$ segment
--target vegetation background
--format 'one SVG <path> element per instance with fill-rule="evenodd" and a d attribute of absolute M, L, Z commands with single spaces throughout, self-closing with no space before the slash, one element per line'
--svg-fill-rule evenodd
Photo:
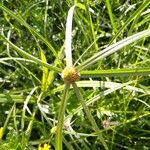
<path fill-rule="evenodd" d="M 76 8 L 73 18 L 72 45 L 72 52 L 73 62 L 77 67 L 83 64 L 96 53 L 101 51 L 108 46 L 130 36 L 145 30 L 149 33 L 150 25 L 150 4 L 149 0 L 87 0 L 83 1 L 57 0 L 1 0 L 0 5 L 0 108 L 0 150 L 36 150 L 39 144 L 47 143 L 51 145 L 51 149 L 55 149 L 56 142 L 55 133 L 59 110 L 63 96 L 64 82 L 61 78 L 60 73 L 66 65 L 64 50 L 66 23 L 68 11 L 73 5 L 78 3 L 79 8 Z M 109 56 L 94 63 L 85 70 L 80 70 L 81 77 L 80 81 L 76 82 L 79 90 L 103 137 L 109 150 L 126 149 L 148 150 L 150 147 L 150 75 L 150 37 L 143 37 L 139 40 L 122 48 L 120 52 L 116 52 Z M 98 137 L 90 123 L 89 118 L 83 110 L 83 105 L 78 101 L 74 90 L 70 87 L 67 93 L 68 102 L 65 111 L 65 117 L 63 125 L 63 149 L 79 149 L 95 150 L 104 149 L 102 142 Z M 22 49 L 25 53 L 20 52 L 18 48 Z M 29 58 L 28 54 L 33 55 Z"/>

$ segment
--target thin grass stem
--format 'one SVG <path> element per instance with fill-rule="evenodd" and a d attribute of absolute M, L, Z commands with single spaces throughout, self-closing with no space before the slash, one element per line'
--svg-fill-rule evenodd
<path fill-rule="evenodd" d="M 63 124 L 65 112 L 66 107 L 67 103 L 68 89 L 69 91 L 70 84 L 66 84 L 64 88 L 62 99 L 62 100 L 59 112 L 58 121 L 57 129 L 56 140 L 56 150 L 62 150 L 62 141 L 63 137 L 62 132 Z"/>

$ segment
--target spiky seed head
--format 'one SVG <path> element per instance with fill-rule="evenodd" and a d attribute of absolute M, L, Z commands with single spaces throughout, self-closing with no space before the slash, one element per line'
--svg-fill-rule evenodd
<path fill-rule="evenodd" d="M 79 80 L 80 76 L 80 75 L 74 67 L 66 67 L 62 72 L 62 79 L 63 79 L 65 83 L 72 83 L 78 80 Z"/>

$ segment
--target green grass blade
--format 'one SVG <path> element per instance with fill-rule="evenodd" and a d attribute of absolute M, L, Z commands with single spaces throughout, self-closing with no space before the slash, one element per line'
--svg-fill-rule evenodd
<path fill-rule="evenodd" d="M 131 15 L 127 20 L 124 25 L 120 28 L 116 34 L 112 39 L 110 42 L 111 45 L 113 42 L 123 31 L 131 22 L 133 19 L 134 21 L 134 17 L 135 18 L 147 7 L 150 3 L 150 1 L 149 0 L 145 0 L 145 2 Z"/>
<path fill-rule="evenodd" d="M 42 92 L 46 91 L 47 89 L 47 82 L 48 72 L 48 68 L 46 67 L 42 67 L 42 79 L 41 88 Z M 42 61 L 46 63 L 47 63 L 47 60 L 45 55 L 42 49 L 40 48 L 39 47 L 40 52 L 40 56 Z"/>
<path fill-rule="evenodd" d="M 31 98 L 35 91 L 36 90 L 37 90 L 38 87 L 35 87 L 35 88 L 34 87 L 26 98 L 24 102 L 24 105 L 22 111 L 21 124 L 21 131 L 25 130 L 24 129 L 25 123 L 26 112 L 27 110 L 29 114 L 30 112 L 30 111 L 28 107 L 29 102 Z"/>
<path fill-rule="evenodd" d="M 91 35 L 93 39 L 92 39 L 94 42 L 94 47 L 92 47 L 96 50 L 98 50 L 97 39 L 94 29 L 94 24 L 93 23 L 91 14 L 89 9 L 87 11 L 89 18 L 88 16 L 88 20 L 91 32 Z M 86 6 L 87 4 L 87 8 L 91 8 L 90 7 L 89 4 L 89 0 L 87 0 L 86 4 L 87 2 Z"/>
<path fill-rule="evenodd" d="M 89 110 L 85 102 L 84 101 L 84 100 L 76 84 L 77 83 L 73 83 L 72 85 L 76 94 L 76 95 L 78 99 L 81 103 L 84 110 L 87 116 L 93 127 L 93 128 L 96 132 L 97 133 L 100 140 L 106 150 L 108 150 L 108 147 L 102 135 L 102 134 L 99 129 L 96 123 Z"/>
<path fill-rule="evenodd" d="M 29 123 L 25 132 L 26 138 L 25 140 L 28 141 L 29 140 L 32 129 L 35 119 L 35 116 L 38 110 L 38 107 L 35 107 L 31 116 Z"/>
<path fill-rule="evenodd" d="M 14 48 L 14 50 L 24 57 L 25 58 L 29 59 L 36 62 L 38 64 L 45 67 L 50 68 L 48 69 L 53 70 L 59 73 L 59 72 L 63 71 L 61 69 L 53 66 L 47 63 L 46 63 L 35 57 L 26 52 L 15 45 L 4 36 L 2 35 L 0 35 L 0 37 L 1 37 Z"/>
<path fill-rule="evenodd" d="M 25 100 L 24 96 L 20 95 L 8 94 L 9 93 L 3 94 L 0 93 L 0 103 L 15 103 L 13 102 L 18 103 L 24 103 L 24 98 Z M 33 97 L 32 96 L 29 102 L 30 103 L 36 103 L 36 99 Z"/>
<path fill-rule="evenodd" d="M 150 73 L 150 68 L 137 68 L 133 69 L 120 69 L 104 70 L 84 70 L 80 72 L 81 76 L 81 77 L 85 78 L 83 77 L 105 77 L 118 76 L 122 77 L 123 76 L 128 76 L 132 75 L 134 76 L 145 75 L 149 75 Z"/>
<path fill-rule="evenodd" d="M 113 89 L 121 86 L 122 88 L 122 83 L 107 81 L 103 81 L 91 80 L 93 81 L 88 80 L 85 80 L 81 81 L 77 81 L 76 83 L 78 87 L 94 88 L 105 87 L 103 88 Z M 139 92 L 142 93 L 146 94 L 150 94 L 150 90 L 146 89 L 144 89 L 144 87 L 141 88 L 133 86 L 127 85 L 124 87 L 123 88 L 129 91 Z M 62 85 L 52 90 L 52 93 L 55 94 L 56 92 L 60 92 L 64 89 L 64 85 Z M 69 87 L 72 88 L 72 87 L 73 86 Z"/>
<path fill-rule="evenodd" d="M 100 89 L 100 87 L 105 88 L 113 89 L 121 86 L 122 87 L 122 83 L 107 81 L 102 81 L 92 80 L 94 81 L 86 80 L 82 80 L 84 81 L 80 81 L 76 82 L 78 87 L 88 87 L 95 88 L 99 87 Z M 138 92 L 146 94 L 150 94 L 150 90 L 142 88 L 139 88 L 138 86 L 138 88 L 134 86 L 127 85 L 122 88 L 130 91 Z"/>
<path fill-rule="evenodd" d="M 11 116 L 15 107 L 16 104 L 14 103 L 10 110 L 9 109 L 7 117 L 3 126 L 3 133 L 4 133 L 9 123 L 9 121 L 11 118 Z"/>
<path fill-rule="evenodd" d="M 48 90 L 49 86 L 52 84 L 55 77 L 56 72 L 54 71 L 49 71 L 47 78 L 46 86 L 46 90 Z M 57 67 L 59 64 L 61 67 L 60 61 L 57 59 L 55 59 L 54 63 L 54 67 Z M 60 58 L 63 52 L 64 46 L 62 46 L 58 54 L 59 58 Z"/>
<path fill-rule="evenodd" d="M 109 46 L 103 50 L 99 52 L 90 58 L 88 59 L 76 68 L 80 71 L 81 70 L 82 70 L 87 67 L 91 65 L 101 59 L 106 57 L 115 52 L 116 52 L 122 48 L 129 45 L 130 44 L 141 39 L 145 37 L 150 36 L 150 30 L 145 30 L 143 31 L 142 31 L 138 33 L 124 39 L 114 44 Z"/>
<path fill-rule="evenodd" d="M 47 33 L 46 31 L 47 27 L 48 15 L 48 9 L 49 5 L 48 0 L 46 0 L 45 3 L 45 7 L 44 20 L 44 34 L 46 38 L 47 34 L 46 36 Z"/>
<path fill-rule="evenodd" d="M 99 100 L 103 97 L 108 95 L 122 88 L 127 86 L 132 83 L 134 82 L 130 81 L 129 82 L 121 84 L 113 88 L 103 91 L 97 95 L 93 97 L 87 101 L 86 100 L 85 106 L 86 104 L 86 107 L 91 105 L 93 103 Z M 77 113 L 81 110 L 84 109 L 82 105 L 78 107 L 79 108 L 74 109 L 72 113 L 67 116 L 66 119 L 71 117 L 71 116 L 76 114 Z"/>
<path fill-rule="evenodd" d="M 116 24 L 115 23 L 112 11 L 111 7 L 110 0 L 105 0 L 105 1 L 108 11 L 109 16 L 113 30 L 116 32 L 117 32 Z"/>
<path fill-rule="evenodd" d="M 0 8 L 12 17 L 16 19 L 19 23 L 23 25 L 33 34 L 33 33 L 37 35 L 48 47 L 53 53 L 55 57 L 59 60 L 57 53 L 53 47 L 42 35 L 38 33 L 35 29 L 25 22 L 21 16 L 17 15 L 12 11 L 0 3 Z"/>
<path fill-rule="evenodd" d="M 74 10 L 76 6 L 80 8 L 85 9 L 84 7 L 85 6 L 79 3 L 77 3 L 77 4 L 71 7 L 68 12 L 67 20 L 66 25 L 65 40 L 65 48 L 66 62 L 66 66 L 68 67 L 72 67 L 73 64 L 72 59 L 72 50 L 71 45 L 72 37 L 71 39 L 72 35 L 72 23 Z"/>
<path fill-rule="evenodd" d="M 73 146 L 63 137 L 63 141 L 66 146 L 69 150 L 74 150 Z"/>
<path fill-rule="evenodd" d="M 71 84 L 66 84 L 64 88 L 62 99 L 62 100 L 59 112 L 58 121 L 57 129 L 56 140 L 56 150 L 62 150 L 62 136 L 63 138 L 62 131 L 64 118 L 66 105 L 67 105 L 67 100 L 68 92 L 70 85 Z"/>

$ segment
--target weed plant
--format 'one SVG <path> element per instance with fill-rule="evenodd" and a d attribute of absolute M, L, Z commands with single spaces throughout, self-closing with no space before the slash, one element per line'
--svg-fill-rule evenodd
<path fill-rule="evenodd" d="M 109 150 L 131 149 L 148 150 L 150 146 L 150 121 L 150 85 L 150 20 L 150 0 L 129 0 L 125 1 L 117 0 L 99 0 L 95 1 L 89 0 L 82 1 L 36 0 L 25 1 L 1 0 L 0 5 L 0 128 L 0 150 L 44 150 L 53 149 L 60 150 L 64 149 L 75 150 L 97 150 L 102 149 Z"/>

